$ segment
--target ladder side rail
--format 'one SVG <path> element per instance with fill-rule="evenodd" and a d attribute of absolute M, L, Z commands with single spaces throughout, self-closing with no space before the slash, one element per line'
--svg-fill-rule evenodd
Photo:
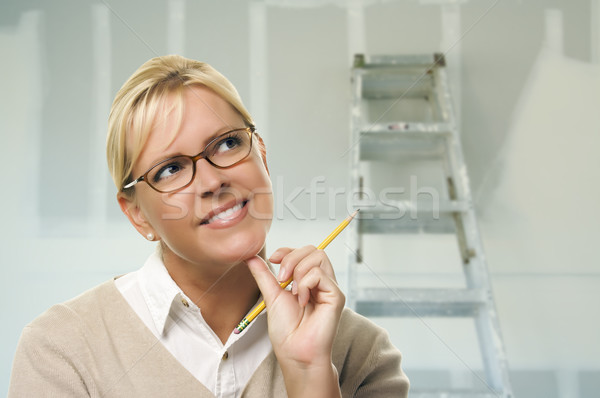
<path fill-rule="evenodd" d="M 436 93 L 441 120 L 452 124 L 455 128 L 456 124 L 456 121 L 453 109 L 451 95 L 447 81 L 447 74 L 444 66 L 437 66 L 432 69 L 434 84 L 434 89 Z"/>
<path fill-rule="evenodd" d="M 360 134 L 362 119 L 360 115 L 364 114 L 362 99 L 362 75 L 361 70 L 354 67 L 351 71 L 351 135 L 350 145 L 352 146 L 349 154 L 350 178 L 350 203 L 354 204 L 355 196 L 360 195 L 361 186 L 360 181 Z M 349 308 L 356 309 L 356 298 L 358 295 L 358 285 L 357 278 L 359 262 L 357 256 L 361 251 L 361 241 L 359 232 L 360 218 L 360 214 L 355 221 L 349 225 L 348 237 L 349 245 L 355 252 L 350 251 L 348 254 L 348 265 L 346 278 L 347 282 L 347 304 Z"/>
<path fill-rule="evenodd" d="M 467 205 L 468 210 L 457 215 L 458 221 L 456 226 L 460 229 L 456 232 L 461 235 L 464 240 L 465 248 L 465 264 L 478 255 L 482 254 L 481 246 L 479 243 L 476 235 L 478 231 L 473 229 L 474 213 L 470 212 L 473 208 L 467 169 L 462 150 L 462 146 L 460 140 L 460 136 L 458 132 L 448 85 L 446 71 L 442 68 L 437 68 L 435 72 L 436 78 L 436 85 L 441 108 L 443 109 L 448 121 L 453 127 L 450 135 L 446 141 L 446 149 L 445 166 L 451 179 L 448 188 L 451 199 L 462 201 Z M 484 281 L 481 274 L 482 267 L 466 267 L 467 283 L 474 287 L 480 286 Z"/>
<path fill-rule="evenodd" d="M 486 288 L 489 295 L 485 311 L 481 311 L 475 320 L 479 338 L 480 349 L 487 377 L 493 387 L 499 389 L 504 386 L 505 397 L 511 396 L 510 383 L 508 372 L 508 365 L 503 343 L 499 321 L 494 303 L 492 288 L 480 233 L 478 229 L 466 166 L 457 128 L 454 128 L 448 142 L 449 146 L 446 152 L 450 155 L 448 159 L 457 199 L 465 201 L 468 209 L 461 215 L 467 247 L 475 252 L 469 263 L 464 265 L 468 288 Z M 455 126 L 454 114 L 445 71 L 438 67 L 438 83 L 441 102 L 448 112 L 449 121 Z M 491 336 L 491 341 L 485 338 Z"/>
<path fill-rule="evenodd" d="M 480 234 L 479 232 L 474 210 L 472 206 L 464 215 L 468 228 L 466 228 L 467 240 L 477 253 L 476 257 L 467 265 L 471 274 L 477 273 L 470 278 L 478 278 L 477 282 L 479 286 L 483 286 L 488 292 L 489 298 L 486 305 L 486 311 L 482 311 L 476 319 L 476 325 L 479 330 L 480 342 L 480 349 L 488 369 L 488 378 L 496 384 L 496 386 L 503 384 L 508 392 L 508 396 L 510 396 L 510 383 L 508 371 L 508 364 L 502 338 L 500 324 L 493 294 L 493 290 L 486 261 Z"/>
<path fill-rule="evenodd" d="M 490 387 L 497 391 L 501 391 L 508 397 L 512 396 L 508 368 L 508 364 L 499 325 L 497 314 L 492 304 L 491 292 L 487 291 L 490 296 L 485 306 L 474 319 L 476 330 L 477 328 L 479 346 L 484 366 L 487 381 Z"/>
<path fill-rule="evenodd" d="M 447 84 L 447 75 L 444 67 L 437 67 L 433 69 L 436 98 L 439 107 L 442 118 L 451 126 L 451 131 L 444 141 L 445 149 L 443 159 L 443 165 L 447 179 L 447 189 L 450 200 L 463 201 L 467 206 L 471 206 L 468 193 L 463 188 L 467 174 L 466 166 L 462 157 L 459 135 L 456 126 L 449 88 Z M 464 212 L 456 212 L 454 215 L 457 240 L 463 262 L 463 264 L 467 264 L 477 252 L 473 248 L 470 241 L 467 236 L 466 229 L 468 229 L 464 222 Z M 471 267 L 465 270 L 465 276 L 467 280 L 467 285 L 474 288 L 480 286 L 472 270 L 475 267 Z"/>
<path fill-rule="evenodd" d="M 432 98 L 430 99 L 432 103 L 431 109 L 433 110 L 433 116 L 435 121 L 449 123 L 449 115 L 450 113 L 446 107 L 446 103 L 449 103 L 449 98 L 445 98 L 445 95 L 450 95 L 444 91 L 442 86 L 441 88 L 438 82 L 442 79 L 440 75 L 440 69 L 444 68 L 444 65 L 434 64 L 430 70 L 433 77 L 433 87 Z"/>

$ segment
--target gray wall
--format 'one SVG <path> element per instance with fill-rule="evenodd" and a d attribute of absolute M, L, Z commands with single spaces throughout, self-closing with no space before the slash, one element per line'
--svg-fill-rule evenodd
<path fill-rule="evenodd" d="M 9 0 L 0 4 L 0 152 L 4 165 L 1 204 L 0 261 L 3 271 L 0 391 L 6 390 L 15 347 L 22 327 L 52 304 L 63 301 L 111 277 L 138 268 L 153 248 L 131 229 L 114 201 L 115 192 L 106 170 L 103 145 L 109 104 L 121 84 L 140 64 L 151 57 L 175 51 L 212 64 L 232 80 L 258 121 L 258 128 L 266 138 L 276 198 L 276 217 L 268 246 L 314 244 L 316 231 L 327 231 L 347 213 L 344 196 L 331 197 L 331 191 L 346 189 L 348 181 L 349 109 L 349 69 L 352 51 L 360 47 L 370 53 L 448 52 L 450 74 L 462 124 L 462 138 L 488 259 L 515 389 L 518 397 L 590 397 L 598 391 L 600 346 L 595 335 L 600 328 L 599 213 L 599 121 L 592 116 L 600 104 L 598 0 L 540 2 L 472 0 L 460 5 L 458 41 L 441 23 L 453 8 L 426 1 L 364 1 L 364 34 L 358 38 L 342 1 L 174 1 L 154 0 L 124 2 Z M 404 354 L 404 367 L 415 384 L 425 384 L 433 377 L 450 382 L 470 377 L 461 360 L 478 369 L 477 355 L 472 348 L 472 335 L 433 319 L 425 326 L 416 321 L 379 319 Z M 434 237 L 399 245 L 405 265 L 444 261 L 444 255 L 429 256 Z M 563 24 L 563 51 L 553 50 L 545 26 L 548 8 L 560 11 Z M 344 275 L 347 252 L 341 242 L 327 248 L 339 274 Z M 376 261 L 395 262 L 399 253 L 390 251 Z M 311 200 L 316 184 L 327 191 Z M 426 329 L 432 329 L 448 347 L 439 344 Z M 292 202 L 286 202 L 297 189 L 303 190 Z M 173 12 L 183 4 L 184 14 Z"/>

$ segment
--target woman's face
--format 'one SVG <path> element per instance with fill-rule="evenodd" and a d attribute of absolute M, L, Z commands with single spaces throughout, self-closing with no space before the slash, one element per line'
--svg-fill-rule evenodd
<path fill-rule="evenodd" d="M 262 248 L 271 224 L 273 209 L 272 186 L 267 172 L 256 146 L 256 137 L 249 157 L 239 163 L 226 169 L 218 169 L 201 158 L 196 164 L 196 174 L 191 185 L 175 193 L 158 193 L 145 183 L 136 184 L 136 195 L 132 211 L 137 213 L 137 222 L 144 224 L 144 229 L 137 228 L 144 235 L 150 231 L 165 244 L 166 248 L 188 263 L 204 265 L 231 265 L 256 255 Z M 208 88 L 198 86 L 185 89 L 183 115 L 179 131 L 173 140 L 173 132 L 177 126 L 176 112 L 172 112 L 164 119 L 159 117 L 133 169 L 133 175 L 138 176 L 160 161 L 176 155 L 195 155 L 201 152 L 212 139 L 233 129 L 246 127 L 241 116 L 224 100 Z M 169 108 L 168 100 L 165 108 Z"/>

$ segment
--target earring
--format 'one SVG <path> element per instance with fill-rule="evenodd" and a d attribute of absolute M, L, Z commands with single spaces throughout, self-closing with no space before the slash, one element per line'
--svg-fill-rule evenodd
<path fill-rule="evenodd" d="M 152 241 L 154 240 L 154 234 L 150 232 L 150 234 L 149 232 L 146 236 L 147 240 Z"/>

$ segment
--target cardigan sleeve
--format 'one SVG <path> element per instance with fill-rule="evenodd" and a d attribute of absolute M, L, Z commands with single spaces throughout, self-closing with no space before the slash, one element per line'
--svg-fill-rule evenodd
<path fill-rule="evenodd" d="M 53 343 L 51 339 L 41 330 L 32 326 L 27 326 L 23 331 L 17 347 L 12 370 L 8 394 L 8 398 L 43 397 L 63 397 L 67 398 L 74 397 L 90 397 L 81 373 L 74 362 L 74 358 L 67 355 L 63 348 Z"/>
<path fill-rule="evenodd" d="M 376 397 L 381 398 L 407 398 L 409 388 L 409 379 L 403 371 L 401 365 L 401 353 L 391 342 L 387 331 L 360 315 L 346 309 L 343 313 L 338 334 L 334 348 L 333 358 L 340 377 L 340 385 L 343 397 L 364 398 Z"/>
<path fill-rule="evenodd" d="M 372 349 L 365 361 L 368 371 L 364 376 L 357 389 L 353 397 L 357 397 L 405 398 L 408 396 L 409 384 L 409 380 L 402 370 L 401 365 L 401 353 L 393 346 L 388 337 L 387 333 L 381 333 L 373 342 Z"/>

